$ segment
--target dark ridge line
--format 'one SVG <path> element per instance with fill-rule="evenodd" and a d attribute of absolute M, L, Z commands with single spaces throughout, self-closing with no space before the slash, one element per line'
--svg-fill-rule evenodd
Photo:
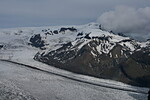
<path fill-rule="evenodd" d="M 126 73 L 122 65 L 121 64 L 120 68 L 122 72 L 128 79 L 136 81 Z"/>
<path fill-rule="evenodd" d="M 0 59 L 0 61 L 8 62 L 11 63 L 23 66 L 33 69 L 44 72 L 49 74 L 53 74 L 54 75 L 63 77 L 71 80 L 80 82 L 92 85 L 103 87 L 112 89 L 125 91 L 137 93 L 144 94 L 149 94 L 146 92 L 133 90 L 129 89 L 125 89 L 111 86 L 107 86 L 99 84 L 86 81 L 85 81 L 78 79 L 73 78 L 65 75 L 63 75 L 56 73 L 44 70 L 43 70 L 39 68 L 24 64 L 13 61 L 8 60 Z"/>

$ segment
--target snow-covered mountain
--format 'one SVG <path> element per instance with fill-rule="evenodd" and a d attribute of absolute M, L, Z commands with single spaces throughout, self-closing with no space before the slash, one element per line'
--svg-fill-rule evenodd
<path fill-rule="evenodd" d="M 150 86 L 150 78 L 149 80 L 150 72 L 150 41 L 144 42 L 139 42 L 134 40 L 129 37 L 124 36 L 121 34 L 117 34 L 103 30 L 99 24 L 95 23 L 90 23 L 90 24 L 75 26 L 76 25 L 70 26 L 65 26 L 43 27 L 36 28 L 34 27 L 27 28 L 9 29 L 4 29 L 0 30 L 0 57 L 4 57 L 5 53 L 9 55 L 8 59 L 18 59 L 22 58 L 24 59 L 29 58 L 46 63 L 47 64 L 74 72 L 93 76 L 111 79 L 127 83 L 135 85 L 146 86 Z"/>

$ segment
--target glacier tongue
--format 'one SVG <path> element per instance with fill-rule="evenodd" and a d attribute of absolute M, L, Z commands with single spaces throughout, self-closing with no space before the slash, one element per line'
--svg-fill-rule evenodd
<path fill-rule="evenodd" d="M 117 64 L 125 59 L 127 59 L 135 52 L 143 50 L 149 46 L 149 41 L 145 42 L 139 42 L 134 40 L 129 37 L 127 37 L 120 35 L 114 34 L 113 32 L 109 32 L 100 28 L 99 24 L 95 23 L 92 23 L 84 25 L 60 26 L 38 27 L 21 28 L 5 29 L 1 29 L 0 32 L 1 36 L 0 37 L 0 58 L 9 59 L 26 59 L 31 58 L 28 61 L 41 57 L 40 61 L 46 61 L 51 62 L 49 61 L 53 59 L 58 65 L 65 64 L 67 61 L 70 65 L 74 59 L 74 65 L 78 62 L 82 61 L 84 63 L 82 63 L 76 66 L 84 65 L 85 63 L 85 67 L 88 71 L 90 70 L 92 71 L 87 73 L 92 74 L 94 73 L 92 72 L 99 70 L 104 71 L 108 68 L 112 68 L 112 63 Z M 101 63 L 102 68 L 100 69 L 95 66 L 100 66 L 99 63 Z M 36 34 L 39 38 L 30 38 L 35 36 Z M 97 75 L 99 75 L 103 73 L 104 72 L 98 73 L 97 71 Z M 35 47 L 35 44 L 39 44 L 37 45 Z M 40 43 L 40 47 L 38 46 Z M 87 66 L 89 66 L 89 68 L 86 67 Z M 115 63 L 113 62 L 116 61 Z"/>

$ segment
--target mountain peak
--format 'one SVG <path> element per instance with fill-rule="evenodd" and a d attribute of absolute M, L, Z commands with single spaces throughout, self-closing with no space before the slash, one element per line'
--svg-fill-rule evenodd
<path fill-rule="evenodd" d="M 74 72 L 93 76 L 98 77 L 111 79 L 127 83 L 135 85 L 146 86 L 150 86 L 150 84 L 145 84 L 142 82 L 149 83 L 150 79 L 149 78 L 150 74 L 149 53 L 149 40 L 146 42 L 139 42 L 135 40 L 121 34 L 116 34 L 112 31 L 110 32 L 103 30 L 99 24 L 95 23 L 88 23 L 90 24 L 82 25 L 59 26 L 26 28 L 6 29 L 0 30 L 1 35 L 0 40 L 0 50 L 18 50 L 26 48 L 35 48 L 38 52 L 34 57 L 35 60 L 60 68 L 68 70 Z"/>

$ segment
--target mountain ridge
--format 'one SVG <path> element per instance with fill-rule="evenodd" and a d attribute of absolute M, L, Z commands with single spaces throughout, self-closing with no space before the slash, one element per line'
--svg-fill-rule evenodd
<path fill-rule="evenodd" d="M 89 23 L 91 24 L 82 25 L 74 26 L 76 25 L 70 26 L 62 26 L 31 28 L 20 28 L 7 30 L 9 29 L 0 30 L 2 37 L 0 43 L 0 50 L 8 50 L 6 49 L 16 50 L 16 48 L 29 48 L 27 47 L 36 48 L 38 53 L 33 56 L 34 60 L 40 61 L 47 64 L 60 68 L 74 72 L 93 76 L 103 78 L 115 80 L 134 85 L 150 87 L 150 79 L 148 78 L 150 75 L 149 73 L 150 71 L 149 57 L 150 53 L 149 49 L 150 45 L 150 41 L 144 42 L 139 42 L 129 37 L 125 36 L 120 33 L 116 34 L 111 31 L 109 32 L 105 30 L 101 29 L 100 25 L 96 23 Z"/>

